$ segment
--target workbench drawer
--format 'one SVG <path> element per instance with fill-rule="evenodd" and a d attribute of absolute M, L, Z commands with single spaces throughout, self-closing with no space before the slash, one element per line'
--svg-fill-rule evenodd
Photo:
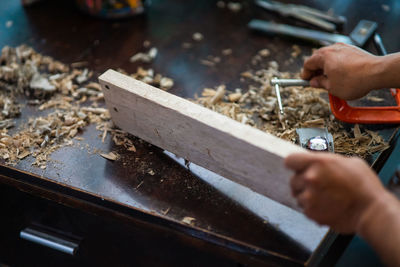
<path fill-rule="evenodd" d="M 91 214 L 22 192 L 12 187 L 0 184 L 0 208 L 1 212 L 0 235 L 0 262 L 12 266 L 128 266 L 238 266 L 237 262 L 199 249 L 181 240 L 173 234 L 159 228 L 148 228 L 132 223 L 127 223 L 114 218 L 108 218 Z M 49 247 L 43 244 L 43 239 L 40 233 L 45 233 L 45 243 L 54 240 L 60 240 L 65 243 L 71 242 L 78 245 L 73 256 L 54 247 L 54 243 Z"/>

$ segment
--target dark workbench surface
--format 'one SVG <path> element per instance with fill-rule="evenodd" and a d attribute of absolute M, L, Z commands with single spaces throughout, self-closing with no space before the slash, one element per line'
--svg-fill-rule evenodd
<path fill-rule="evenodd" d="M 275 20 L 279 22 L 288 22 L 272 14 L 257 10 L 248 1 L 241 12 L 234 13 L 226 9 L 217 9 L 215 1 L 177 0 L 153 0 L 147 14 L 128 19 L 115 21 L 97 19 L 81 13 L 76 9 L 71 1 L 47 1 L 25 9 L 21 7 L 19 1 L 7 0 L 0 3 L 0 48 L 5 45 L 16 46 L 24 43 L 33 47 L 39 52 L 66 63 L 88 61 L 87 67 L 95 71 L 97 75 L 109 68 L 121 68 L 131 73 L 140 65 L 153 68 L 157 72 L 174 79 L 175 85 L 170 92 L 186 97 L 192 97 L 203 88 L 224 84 L 230 89 L 243 87 L 240 78 L 240 73 L 249 69 L 251 59 L 260 49 L 267 48 L 272 52 L 271 58 L 281 63 L 281 70 L 297 72 L 302 67 L 302 57 L 289 62 L 293 41 L 276 37 L 269 37 L 250 32 L 245 25 L 253 17 Z M 104 144 L 98 136 L 100 133 L 90 126 L 81 134 L 84 140 L 76 143 L 105 151 L 117 150 L 122 156 L 121 161 L 111 162 L 76 146 L 62 148 L 54 153 L 47 169 L 43 170 L 31 166 L 32 158 L 21 161 L 16 167 L 17 173 L 2 165 L 2 174 L 35 183 L 34 179 L 44 181 L 37 184 L 80 197 L 90 194 L 90 201 L 110 203 L 112 209 L 118 206 L 152 214 L 161 219 L 157 223 L 167 225 L 179 222 L 186 216 L 195 218 L 194 228 L 182 226 L 181 231 L 207 239 L 224 236 L 228 240 L 236 240 L 256 254 L 272 252 L 277 253 L 298 263 L 305 263 L 312 252 L 279 231 L 277 227 L 267 223 L 214 188 L 196 177 L 162 153 L 159 149 L 144 143 L 136 142 L 137 153 L 119 150 L 108 137 Z M 347 16 L 348 22 L 343 32 L 349 33 L 361 18 L 380 22 L 379 30 L 389 53 L 400 50 L 400 39 L 397 32 L 400 7 L 396 1 L 301 1 L 325 10 L 331 7 L 339 14 Z M 160 52 L 152 64 L 134 64 L 129 62 L 129 57 L 143 50 L 144 40 L 149 40 Z M 222 62 L 215 67 L 204 66 L 198 62 L 209 55 L 220 56 L 222 50 L 230 47 L 233 51 L 231 56 L 223 57 Z M 27 106 L 22 110 L 21 123 L 37 112 L 31 107 Z M 197 44 L 192 41 L 193 32 L 201 32 L 205 39 Z M 297 42 L 305 54 L 309 54 L 312 46 L 302 42 Z M 182 48 L 182 42 L 193 42 L 193 49 Z M 10 19 L 14 24 L 8 29 L 5 25 Z M 382 8 L 383 2 L 388 6 L 389 12 Z M 151 168 L 155 175 L 147 173 Z"/>

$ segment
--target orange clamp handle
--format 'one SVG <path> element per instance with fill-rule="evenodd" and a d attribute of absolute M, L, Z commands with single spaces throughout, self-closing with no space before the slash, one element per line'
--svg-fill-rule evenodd
<path fill-rule="evenodd" d="M 339 98 L 330 94 L 329 95 L 331 110 L 335 117 L 340 120 L 344 122 L 350 123 L 371 124 L 400 124 L 400 89 L 390 89 L 392 96 L 396 99 L 397 106 L 391 106 L 369 107 L 351 107 L 346 101 Z"/>

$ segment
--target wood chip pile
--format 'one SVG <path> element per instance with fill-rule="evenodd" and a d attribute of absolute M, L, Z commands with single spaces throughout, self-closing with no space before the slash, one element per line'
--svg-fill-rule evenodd
<path fill-rule="evenodd" d="M 0 59 L 0 157 L 4 159 L 6 163 L 14 165 L 19 161 L 31 155 L 34 159 L 33 165 L 45 169 L 51 153 L 61 147 L 73 144 L 73 138 L 78 138 L 77 134 L 90 124 L 97 124 L 96 128 L 102 132 L 102 140 L 104 141 L 109 132 L 113 141 L 118 146 L 122 146 L 131 151 L 137 151 L 131 138 L 128 134 L 113 127 L 108 110 L 104 108 L 104 97 L 99 84 L 91 81 L 93 73 L 87 69 L 79 69 L 73 68 L 46 56 L 41 55 L 28 46 L 23 45 L 16 48 L 4 46 Z M 151 70 L 140 69 L 131 76 L 146 82 L 167 89 L 173 86 L 173 80 L 155 73 Z M 19 125 L 18 129 L 13 128 L 22 108 L 27 105 L 33 106 L 40 115 L 29 119 L 24 125 Z M 114 155 L 107 158 L 113 160 L 117 159 L 116 154 L 109 154 L 103 153 L 103 155 Z"/>

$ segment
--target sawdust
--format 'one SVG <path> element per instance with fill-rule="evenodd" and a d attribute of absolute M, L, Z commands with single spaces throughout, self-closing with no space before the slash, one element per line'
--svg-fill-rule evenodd
<path fill-rule="evenodd" d="M 78 136 L 88 125 L 95 124 L 97 129 L 102 132 L 102 142 L 110 134 L 112 140 L 117 146 L 121 146 L 128 151 L 137 152 L 132 136 L 114 127 L 108 110 L 104 108 L 104 97 L 100 85 L 96 82 L 91 81 L 93 73 L 87 69 L 77 69 L 72 66 L 81 66 L 81 64 L 66 65 L 47 56 L 41 55 L 26 45 L 22 45 L 16 48 L 5 46 L 2 50 L 0 58 L 0 156 L 7 164 L 14 165 L 30 156 L 34 159 L 32 165 L 45 169 L 52 153 L 62 147 L 74 145 L 74 140 L 84 140 Z M 130 76 L 166 90 L 173 86 L 173 80 L 155 73 L 150 69 L 138 68 L 137 72 Z M 24 104 L 18 103 L 17 99 L 25 99 L 27 104 L 35 108 L 38 115 L 29 119 L 11 133 L 10 129 L 16 125 L 15 119 L 19 117 Z M 115 152 L 100 154 L 110 160 L 117 160 L 120 156 Z M 150 55 L 155 57 L 154 53 Z"/>
<path fill-rule="evenodd" d="M 78 69 L 37 53 L 30 47 L 23 45 L 16 48 L 4 46 L 0 59 L 0 157 L 8 164 L 15 165 L 21 160 L 32 158 L 34 166 L 45 169 L 52 153 L 62 147 L 74 145 L 74 140 L 84 140 L 79 135 L 89 124 L 95 124 L 97 130 L 101 132 L 99 136 L 104 143 L 108 137 L 114 144 L 132 152 L 137 152 L 134 143 L 136 139 L 127 133 L 114 127 L 108 110 L 104 108 L 104 96 L 98 83 L 93 81 L 92 72 L 87 69 Z M 272 77 L 288 78 L 297 76 L 278 71 L 278 62 L 270 61 L 268 69 L 243 72 L 241 76 L 251 85 L 245 90 L 238 88 L 233 91 L 228 91 L 225 85 L 220 85 L 215 88 L 205 88 L 202 93 L 195 101 L 213 110 L 226 115 L 242 123 L 250 125 L 289 141 L 296 142 L 296 127 L 327 127 L 334 137 L 336 152 L 346 154 L 356 154 L 364 157 L 370 154 L 384 150 L 388 146 L 379 134 L 356 125 L 353 132 L 348 131 L 330 114 L 328 102 L 323 97 L 324 91 L 313 88 L 301 88 L 297 87 L 283 88 L 281 92 L 285 114 L 281 116 L 277 111 L 277 103 L 273 88 L 268 84 Z M 128 74 L 122 70 L 119 71 L 151 85 L 167 90 L 173 86 L 174 80 L 156 73 L 152 70 L 139 67 L 136 73 Z M 38 115 L 19 125 L 18 130 L 13 128 L 25 105 L 19 102 L 21 97 L 26 98 L 26 104 L 36 109 Z M 93 152 L 111 160 L 118 160 L 119 156 L 114 152 L 106 153 L 97 150 Z M 259 52 L 255 61 L 268 56 L 269 51 L 264 49 Z M 207 58 L 216 64 L 219 60 L 211 56 Z"/>

